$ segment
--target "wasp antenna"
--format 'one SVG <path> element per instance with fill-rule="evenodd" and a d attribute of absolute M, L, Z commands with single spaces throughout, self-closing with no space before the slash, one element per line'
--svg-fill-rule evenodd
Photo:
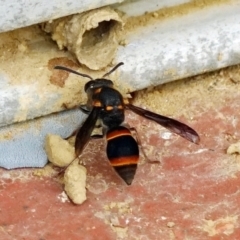
<path fill-rule="evenodd" d="M 63 70 L 67 71 L 71 73 L 73 73 L 77 75 L 79 75 L 83 77 L 89 78 L 90 80 L 94 80 L 92 77 L 86 74 L 80 73 L 69 68 L 62 66 L 55 66 L 54 69 Z"/>
<path fill-rule="evenodd" d="M 123 64 L 125 63 L 121 62 L 119 63 L 108 72 L 107 73 L 103 75 L 103 78 L 109 75 L 113 72 L 119 67 L 122 65 L 125 65 Z"/>

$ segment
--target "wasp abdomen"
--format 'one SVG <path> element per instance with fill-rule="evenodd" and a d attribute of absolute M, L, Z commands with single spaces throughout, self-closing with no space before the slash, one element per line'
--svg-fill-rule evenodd
<path fill-rule="evenodd" d="M 107 155 L 111 165 L 123 180 L 130 186 L 132 182 L 136 172 L 137 166 L 139 159 L 139 149 L 138 144 L 127 127 L 119 126 L 108 130 L 106 135 L 107 143 Z"/>

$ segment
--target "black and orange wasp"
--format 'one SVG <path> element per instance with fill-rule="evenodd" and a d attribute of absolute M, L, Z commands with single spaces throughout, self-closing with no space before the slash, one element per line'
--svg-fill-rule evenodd
<path fill-rule="evenodd" d="M 132 105 L 127 98 L 123 98 L 122 94 L 114 88 L 113 82 L 105 78 L 116 70 L 120 66 L 124 64 L 121 61 L 101 78 L 93 79 L 90 75 L 83 74 L 63 66 L 55 66 L 54 69 L 63 70 L 91 79 L 85 85 L 84 89 L 88 97 L 87 103 L 85 105 L 81 105 L 80 108 L 83 112 L 88 114 L 87 118 L 76 134 L 75 147 L 76 158 L 81 154 L 89 140 L 98 120 L 100 120 L 103 131 L 103 136 L 105 136 L 107 141 L 106 151 L 110 164 L 124 181 L 129 185 L 131 185 L 136 172 L 139 159 L 139 145 L 137 141 L 133 136 L 130 127 L 124 122 L 125 118 L 125 109 L 128 109 L 139 115 L 155 122 L 186 139 L 196 144 L 201 140 L 197 132 L 193 129 L 185 124 L 173 119 L 166 117 L 136 106 Z"/>

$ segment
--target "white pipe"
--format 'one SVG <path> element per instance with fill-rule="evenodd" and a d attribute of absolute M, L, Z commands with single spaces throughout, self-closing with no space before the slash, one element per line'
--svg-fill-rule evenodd
<path fill-rule="evenodd" d="M 108 5 L 116 3 L 123 1 L 124 0 L 80 0 L 76 1 L 72 0 L 31 0 L 31 2 L 23 0 L 1 0 L 0 17 L 0 32 L 3 32 L 19 28 L 24 27 L 43 22 L 48 21 L 73 14 L 86 11 Z"/>
<path fill-rule="evenodd" d="M 119 80 L 126 82 L 134 89 L 142 89 L 151 86 L 153 86 L 194 75 L 240 63 L 240 1 L 234 1 L 236 3 L 214 6 L 183 16 L 178 16 L 164 20 L 129 33 L 126 37 L 127 45 L 124 47 L 120 47 L 115 62 L 123 61 L 127 64 L 123 66 Z"/>

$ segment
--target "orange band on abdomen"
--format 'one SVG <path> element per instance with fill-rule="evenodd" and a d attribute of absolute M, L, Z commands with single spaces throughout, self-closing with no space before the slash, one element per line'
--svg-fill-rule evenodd
<path fill-rule="evenodd" d="M 120 157 L 112 159 L 110 159 L 110 162 L 111 166 L 115 167 L 118 166 L 123 166 L 133 164 L 138 164 L 139 158 L 139 156 L 137 155 L 133 155 L 135 156 L 128 156 Z"/>
<path fill-rule="evenodd" d="M 132 135 L 129 129 L 125 128 L 121 129 L 117 129 L 108 133 L 107 134 L 106 138 L 108 142 L 109 141 L 112 139 L 116 138 L 120 136 L 127 136 L 131 135 L 130 136 Z"/>

